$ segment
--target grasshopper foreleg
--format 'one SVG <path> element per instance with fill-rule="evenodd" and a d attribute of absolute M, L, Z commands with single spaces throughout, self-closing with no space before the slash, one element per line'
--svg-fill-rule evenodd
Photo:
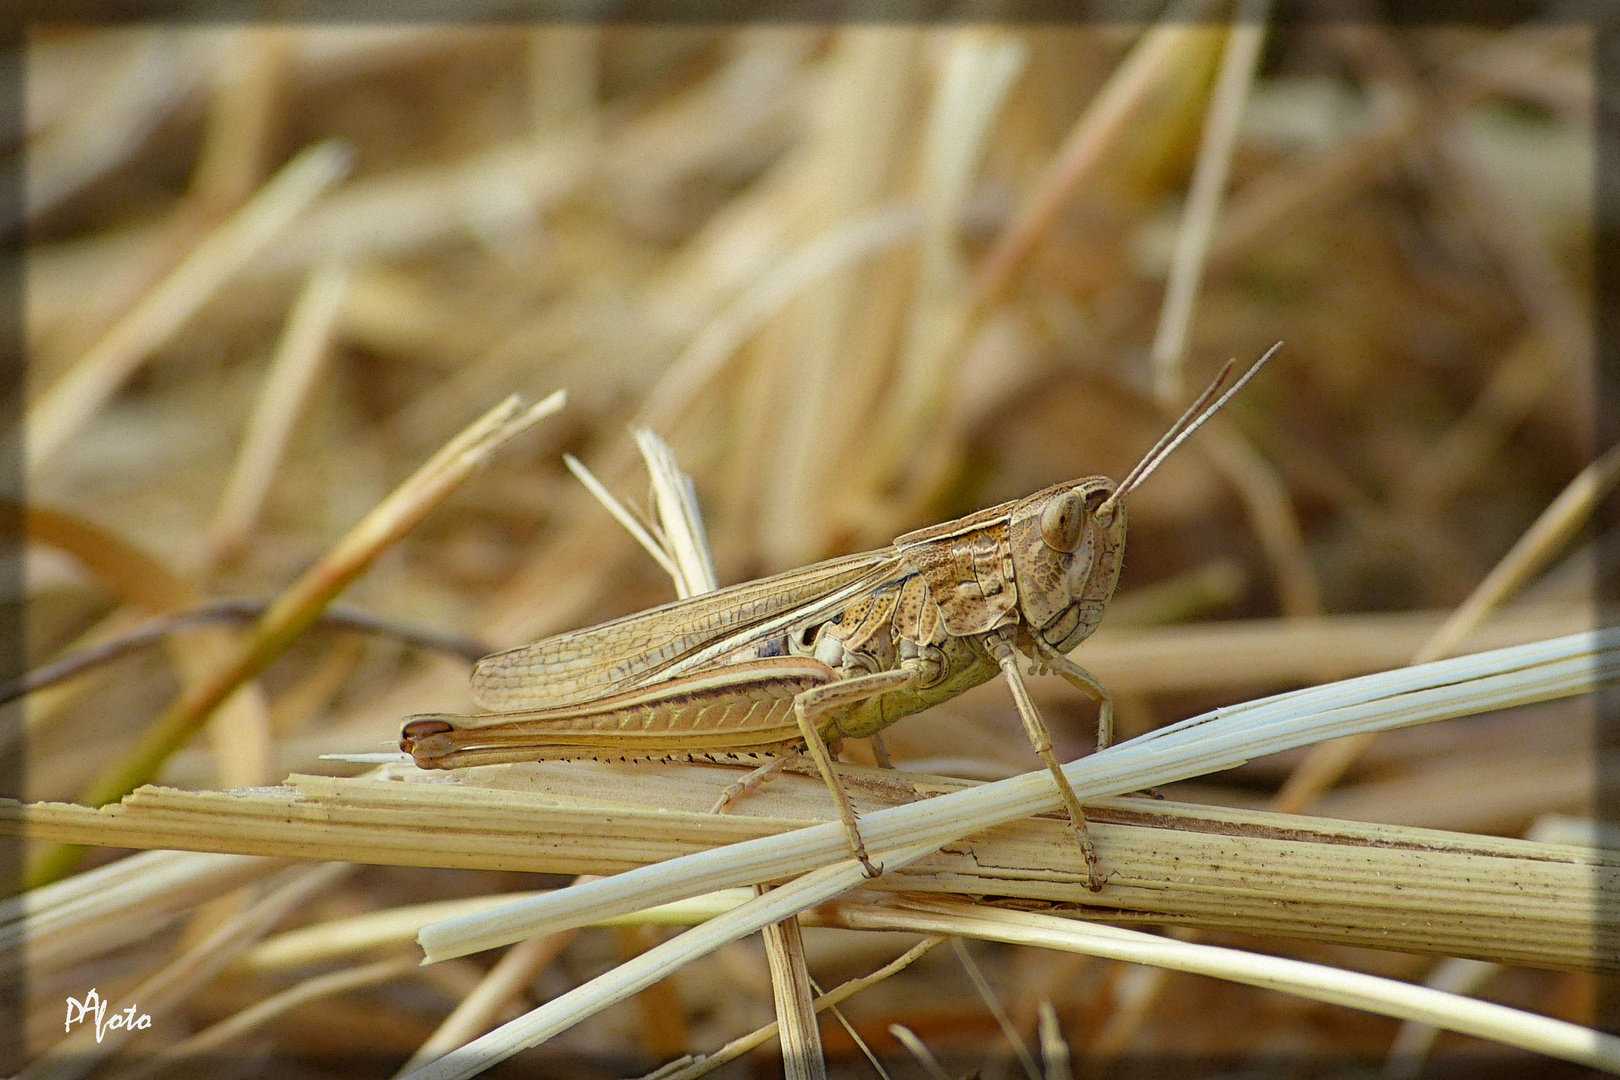
<path fill-rule="evenodd" d="M 1018 669 L 1017 656 L 1010 641 L 1004 636 L 992 633 L 984 641 L 992 657 L 1004 673 L 1032 747 L 1051 773 L 1068 814 L 1072 833 L 1082 849 L 1088 872 L 1088 886 L 1092 892 L 1101 892 L 1103 885 L 1099 862 L 1081 804 L 1053 751 L 1053 746 L 1049 731 L 1030 697 Z"/>
<path fill-rule="evenodd" d="M 1037 665 L 1059 675 L 1097 703 L 1099 707 L 1097 745 L 1099 752 L 1112 745 L 1114 721 L 1114 701 L 1111 694 L 1094 675 L 1074 663 L 1045 642 L 1037 635 L 1031 634 L 1028 639 L 1035 652 Z"/>
<path fill-rule="evenodd" d="M 832 758 L 815 724 L 815 718 L 833 710 L 879 694 L 912 687 L 922 680 L 920 674 L 908 666 L 899 669 L 858 676 L 811 688 L 800 693 L 794 699 L 795 716 L 808 750 L 833 796 L 848 837 L 852 851 L 870 877 L 880 876 L 882 867 L 869 861 L 852 804 L 834 770 Z"/>

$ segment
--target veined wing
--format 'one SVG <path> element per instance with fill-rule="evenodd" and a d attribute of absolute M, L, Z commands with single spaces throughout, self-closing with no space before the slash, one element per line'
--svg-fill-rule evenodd
<path fill-rule="evenodd" d="M 482 659 L 472 676 L 472 698 L 482 708 L 497 712 L 549 709 L 582 704 L 646 684 L 675 665 L 721 646 L 723 653 L 740 648 L 754 631 L 815 616 L 823 608 L 833 609 L 850 594 L 883 579 L 901 564 L 893 548 L 842 557 L 665 605 L 590 628 L 565 633 Z"/>

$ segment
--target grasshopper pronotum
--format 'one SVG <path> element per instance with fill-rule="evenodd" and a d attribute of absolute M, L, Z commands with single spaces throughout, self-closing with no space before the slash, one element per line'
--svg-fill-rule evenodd
<path fill-rule="evenodd" d="M 416 715 L 404 724 L 400 746 L 423 768 L 446 768 L 503 762 L 592 758 L 733 760 L 764 755 L 774 760 L 722 794 L 721 806 L 805 748 L 834 796 L 853 852 L 873 877 L 882 870 L 869 861 L 853 807 L 834 770 L 828 743 L 873 736 L 897 721 L 1004 673 L 1033 748 L 1055 778 L 1097 891 L 1102 882 L 1082 809 L 1053 752 L 1051 738 L 1018 672 L 1018 651 L 1099 702 L 1098 748 L 1111 742 L 1113 701 L 1099 681 L 1065 656 L 1096 629 L 1116 586 L 1126 537 L 1124 497 L 1256 374 L 1276 350 L 1276 345 L 1214 404 L 1231 363 L 1118 485 L 1102 475 L 1060 484 L 962 518 L 901 535 L 889 548 L 839 558 L 679 601 L 483 658 L 472 675 L 472 695 L 486 715 Z"/>

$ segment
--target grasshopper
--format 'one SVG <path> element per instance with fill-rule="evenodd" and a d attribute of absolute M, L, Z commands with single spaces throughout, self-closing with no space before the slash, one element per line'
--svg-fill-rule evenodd
<path fill-rule="evenodd" d="M 1113 701 L 1100 681 L 1065 656 L 1096 629 L 1116 586 L 1126 535 L 1125 496 L 1256 374 L 1276 351 L 1276 345 L 1217 401 L 1231 363 L 1118 485 L 1102 475 L 1056 485 L 965 517 L 901 535 L 888 548 L 847 556 L 690 598 L 486 657 L 474 669 L 471 694 L 485 715 L 415 715 L 403 725 L 401 746 L 422 768 L 449 768 L 505 762 L 568 759 L 739 760 L 767 758 L 768 763 L 722 793 L 718 809 L 807 750 L 833 795 L 853 853 L 871 877 L 882 871 L 869 860 L 853 807 L 834 769 L 832 753 L 842 739 L 875 737 L 894 722 L 1004 674 L 1033 748 L 1053 777 L 1087 863 L 1093 892 L 1103 883 L 1080 803 L 1053 752 L 1051 737 L 1019 674 L 1017 654 L 1064 678 L 1099 704 L 1098 749 L 1112 742 Z"/>

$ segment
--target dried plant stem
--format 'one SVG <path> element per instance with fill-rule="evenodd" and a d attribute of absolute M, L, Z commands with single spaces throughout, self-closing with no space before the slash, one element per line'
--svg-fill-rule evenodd
<path fill-rule="evenodd" d="M 680 580 L 679 570 L 663 547 L 631 510 L 624 506 L 584 464 L 570 454 L 564 454 L 564 462 L 568 469 L 579 481 L 659 565 L 676 580 Z"/>
<path fill-rule="evenodd" d="M 759 276 L 758 280 L 706 324 L 668 367 L 647 395 L 634 424 L 667 434 L 698 394 L 722 369 L 738 349 L 786 304 L 809 287 L 860 260 L 880 254 L 918 235 L 924 222 L 921 213 L 912 207 L 888 206 L 867 213 L 808 242 Z"/>
<path fill-rule="evenodd" d="M 813 993 L 808 975 L 799 919 L 791 918 L 765 926 L 762 930 L 770 973 L 786 1080 L 825 1080 L 827 1073 L 814 1004 Z M 756 887 L 758 895 L 763 896 L 769 891 L 763 887 Z"/>
<path fill-rule="evenodd" d="M 988 1008 L 1023 1068 L 1028 1080 L 1043 1080 L 1028 1047 L 961 938 L 955 936 L 952 940 L 952 947 L 975 989 Z"/>
<path fill-rule="evenodd" d="M 236 28 L 217 53 L 211 106 L 201 151 L 193 171 L 190 196 L 203 205 L 234 210 L 259 186 L 275 136 L 283 86 L 289 74 L 296 32 L 285 26 L 245 26 Z"/>
<path fill-rule="evenodd" d="M 1243 502 L 1248 519 L 1267 556 L 1277 588 L 1279 603 L 1285 615 L 1295 619 L 1321 615 L 1322 605 L 1314 570 L 1304 544 L 1303 530 L 1285 484 L 1262 455 L 1225 416 L 1215 416 L 1205 427 L 1197 448 L 1235 488 Z"/>
<path fill-rule="evenodd" d="M 520 1051 L 543 1042 L 581 1020 L 656 983 L 694 959 L 849 890 L 864 878 L 863 868 L 853 859 L 829 865 L 773 890 L 622 963 L 614 969 L 478 1039 L 453 1058 L 444 1058 L 410 1074 L 406 1080 L 465 1080 Z M 885 853 L 888 865 L 897 870 L 928 853 L 928 846 L 912 846 Z"/>
<path fill-rule="evenodd" d="M 194 684 L 165 712 L 131 752 L 84 793 L 82 801 L 95 807 L 116 801 L 153 776 L 166 758 L 183 744 L 240 685 L 255 676 L 313 624 L 330 601 L 481 466 L 500 446 L 563 406 L 565 398 L 561 391 L 526 409 L 515 397 L 496 407 L 454 439 L 376 507 L 276 601 L 228 658 L 208 676 Z M 32 881 L 40 885 L 71 871 L 83 853 L 67 848 L 58 848 L 43 855 Z"/>
<path fill-rule="evenodd" d="M 20 971 L 25 961 L 31 975 L 36 976 L 143 938 L 152 923 L 160 923 L 205 900 L 266 877 L 284 867 L 281 860 L 204 852 L 152 851 L 138 854 L 0 903 L 0 971 Z"/>
<path fill-rule="evenodd" d="M 647 467 L 667 552 L 675 567 L 673 577 L 678 595 L 684 597 L 713 592 L 719 585 L 692 479 L 680 469 L 669 446 L 649 429 L 634 429 L 633 435 Z M 786 1080 L 826 1080 L 826 1068 L 798 919 L 789 919 L 764 927 L 762 932 L 778 1020 Z M 763 895 L 765 887 L 756 885 L 756 894 Z"/>
<path fill-rule="evenodd" d="M 1150 693 L 1242 688 L 1313 682 L 1388 669 L 1406 663 L 1417 649 L 1446 622 L 1448 611 L 1328 615 L 1310 619 L 1261 619 L 1147 628 L 1104 626 L 1077 655 L 1115 692 Z M 1541 605 L 1504 608 L 1465 638 L 1460 653 L 1471 653 L 1575 633 L 1594 624 L 1594 611 L 1585 605 Z M 1070 690 L 1047 679 L 1031 684 L 1037 701 L 1069 696 Z"/>
<path fill-rule="evenodd" d="M 422 1043 L 396 1075 L 403 1076 L 437 1059 L 487 1032 L 513 1000 L 548 966 L 552 963 L 573 938 L 572 931 L 530 939 L 514 945 L 489 971 L 474 990 L 464 998 L 426 1041 Z"/>
<path fill-rule="evenodd" d="M 973 309 L 984 310 L 1003 293 L 1040 239 L 1048 234 L 1060 214 L 1095 173 L 1143 105 L 1200 30 L 1196 16 L 1209 6 L 1199 0 L 1178 3 L 1145 33 L 1112 74 L 1070 132 L 1044 176 L 1000 236 L 976 272 L 971 291 Z"/>
<path fill-rule="evenodd" d="M 261 617 L 273 601 L 251 598 L 230 598 L 200 605 L 194 609 L 152 619 L 65 656 L 0 687 L 0 704 L 74 677 L 158 643 L 178 633 L 203 626 L 249 622 Z M 323 611 L 315 624 L 327 628 L 385 635 L 414 646 L 443 652 L 474 662 L 493 650 L 487 645 L 465 636 L 407 624 L 355 608 L 332 605 Z"/>
<path fill-rule="evenodd" d="M 1603 630 L 1557 640 L 1407 668 L 1280 695 L 1188 719 L 1065 765 L 1064 770 L 1078 797 L 1089 800 L 1221 770 L 1252 758 L 1344 735 L 1391 729 L 1593 691 L 1620 675 L 1620 630 Z M 459 955 L 598 918 L 725 887 L 776 880 L 842 859 L 848 845 L 837 824 L 829 823 L 774 837 L 696 853 L 600 881 L 577 885 L 542 900 L 423 930 L 421 940 L 431 957 Z M 976 831 L 1056 809 L 1061 803 L 1049 775 L 1033 773 L 862 815 L 862 832 L 874 859 L 891 846 L 934 841 L 937 847 Z"/>
<path fill-rule="evenodd" d="M 328 266 L 311 273 L 289 316 L 286 328 L 270 362 L 269 371 L 208 533 L 208 561 L 215 564 L 228 560 L 243 549 L 259 517 L 297 419 L 315 385 L 347 292 L 349 273 L 343 266 Z"/>
<path fill-rule="evenodd" d="M 695 1080 L 777 1037 L 777 1024 L 773 1022 L 746 1035 L 733 1040 L 717 1051 L 674 1069 L 660 1069 L 656 1075 L 658 1080 Z M 859 992 L 903 970 L 945 940 L 942 936 L 930 935 L 889 963 L 865 976 L 849 980 L 814 999 L 814 1009 L 818 1013 L 834 1007 Z"/>
<path fill-rule="evenodd" d="M 917 254 L 917 273 L 905 318 L 906 324 L 882 414 L 886 419 L 858 464 L 870 477 L 864 484 L 880 483 L 900 465 L 914 457 L 949 397 L 967 332 L 964 292 L 967 281 L 960 250 L 962 219 L 990 141 L 1029 56 L 1027 42 L 1003 32 L 968 27 L 953 33 L 931 108 L 922 150 L 926 225 Z"/>
<path fill-rule="evenodd" d="M 292 160 L 237 213 L 196 246 L 190 254 L 91 348 L 30 408 L 24 425 L 25 460 L 31 476 L 47 464 L 129 378 L 142 362 L 349 168 L 349 151 L 336 143 L 323 143 L 307 149 Z"/>
<path fill-rule="evenodd" d="M 1070 1048 L 1062 1033 L 1057 1013 L 1050 1001 L 1043 999 L 1038 1004 L 1038 1019 L 1040 1043 L 1044 1068 L 1042 1080 L 1074 1080 Z"/>
<path fill-rule="evenodd" d="M 943 934 L 963 934 L 989 940 L 1077 952 L 1136 963 L 1146 963 L 1286 992 L 1321 1001 L 1403 1019 L 1411 1019 L 1620 1074 L 1620 1038 L 1570 1023 L 1375 976 L 1291 960 L 1171 939 L 1115 927 L 1070 921 L 1038 913 L 989 910 L 963 900 L 919 899 L 867 904 L 844 903 L 837 908 L 844 925 L 866 929 L 904 929 Z"/>
<path fill-rule="evenodd" d="M 901 1024 L 891 1024 L 888 1028 L 889 1033 L 908 1050 L 923 1068 L 931 1080 L 951 1080 L 950 1076 L 929 1048 L 913 1031 Z"/>
<path fill-rule="evenodd" d="M 1383 1080 L 1417 1080 L 1441 1030 L 1437 1025 L 1408 1019 L 1403 1025 L 1390 1047 L 1382 1074 Z M 1448 958 L 1436 965 L 1424 981 L 1424 986 L 1454 994 L 1473 996 L 1501 969 L 1500 965 L 1468 959 Z"/>
<path fill-rule="evenodd" d="M 535 893 L 498 894 L 404 906 L 361 914 L 284 932 L 259 944 L 240 961 L 241 970 L 262 973 L 342 960 L 384 949 L 414 944 L 419 930 L 430 923 L 494 908 L 498 905 L 539 895 Z M 719 892 L 601 922 L 602 926 L 691 926 L 739 905 L 755 894 L 747 888 Z"/>
<path fill-rule="evenodd" d="M 1440 628 L 1416 651 L 1410 663 L 1424 663 L 1446 657 L 1489 613 L 1522 588 L 1555 558 L 1620 480 L 1620 445 L 1614 446 L 1580 472 L 1539 517 Z M 1364 734 L 1316 746 L 1290 776 L 1274 800 L 1273 808 L 1285 813 L 1305 811 L 1341 778 L 1371 744 L 1375 736 Z"/>
<path fill-rule="evenodd" d="M 883 889 L 1002 897 L 1061 905 L 1100 906 L 1103 917 L 1250 932 L 1577 970 L 1611 969 L 1617 932 L 1596 892 L 1620 883 L 1614 857 L 1582 849 L 1400 826 L 1370 825 L 1126 798 L 1088 802 L 1096 848 L 1111 874 L 1105 895 L 1089 893 L 1083 859 L 1062 842 L 1062 821 L 1038 817 L 969 838 L 879 882 Z M 572 873 L 616 873 L 714 845 L 764 837 L 779 847 L 801 826 L 831 816 L 817 778 L 788 775 L 775 781 L 770 799 L 792 795 L 793 817 L 763 818 L 672 809 L 692 768 L 614 776 L 620 797 L 605 806 L 599 797 L 573 806 L 563 793 L 447 788 L 443 785 L 296 777 L 300 788 L 218 794 L 144 788 L 115 809 L 98 812 L 71 805 L 0 806 L 0 833 L 132 847 L 179 847 L 388 864 Z M 265 971 L 336 959 L 414 939 L 424 926 L 477 928 L 476 912 L 520 911 L 539 896 L 512 895 L 378 912 L 294 932 L 258 948 L 245 963 Z M 635 913 L 633 921 L 687 923 L 735 901 L 724 892 Z M 866 778 L 879 778 L 876 770 L 845 772 L 871 818 Z M 697 791 L 708 798 L 734 774 L 716 769 Z M 608 913 L 592 908 L 581 918 L 599 924 Z"/>
<path fill-rule="evenodd" d="M 108 530 L 70 514 L 32 506 L 25 511 L 25 528 L 31 541 L 48 543 L 70 553 L 120 597 L 134 605 L 157 611 L 193 606 L 203 598 L 197 587 L 156 558 Z M 222 779 L 233 787 L 272 782 L 273 751 L 265 703 L 257 686 L 248 683 L 224 699 L 211 727 L 212 747 Z M 186 689 L 196 688 L 234 647 L 232 636 L 221 630 L 205 630 L 172 642 L 172 654 Z M 36 735 L 46 713 L 26 724 Z"/>
<path fill-rule="evenodd" d="M 719 585 L 702 515 L 691 478 L 680 469 L 670 448 L 659 436 L 650 430 L 632 428 L 632 435 L 647 467 L 656 511 L 669 557 L 677 572 L 673 575 L 678 595 L 684 597 L 715 591 Z"/>
<path fill-rule="evenodd" d="M 1205 267 L 1205 263 L 1225 189 L 1244 105 L 1250 92 L 1265 36 L 1270 0 L 1242 0 L 1234 15 L 1211 103 L 1206 115 L 1202 139 L 1173 253 L 1158 327 L 1150 351 L 1153 394 L 1160 405 L 1172 410 L 1182 405 L 1184 392 L 1183 365 L 1187 339 Z"/>

